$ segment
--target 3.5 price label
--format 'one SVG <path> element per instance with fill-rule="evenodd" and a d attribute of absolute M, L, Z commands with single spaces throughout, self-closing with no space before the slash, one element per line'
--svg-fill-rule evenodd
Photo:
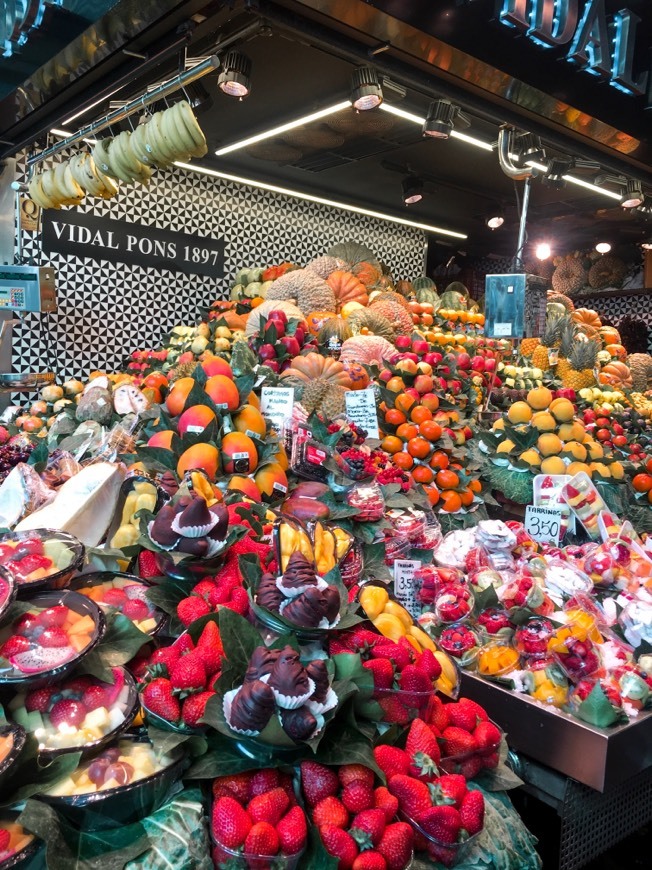
<path fill-rule="evenodd" d="M 563 515 L 561 509 L 555 509 L 536 507 L 531 505 L 526 506 L 525 523 L 525 529 L 533 539 L 541 543 L 552 543 L 559 546 L 562 530 L 562 521 Z"/>

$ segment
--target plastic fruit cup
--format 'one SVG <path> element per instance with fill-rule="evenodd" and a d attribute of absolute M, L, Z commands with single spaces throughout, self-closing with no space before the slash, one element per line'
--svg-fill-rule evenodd
<path fill-rule="evenodd" d="M 413 692 L 396 689 L 377 689 L 373 696 L 383 710 L 383 721 L 392 724 L 407 725 L 415 718 L 419 718 L 425 721 L 429 721 L 430 710 L 436 693 L 435 688 L 430 692 Z"/>
<path fill-rule="evenodd" d="M 14 576 L 18 597 L 30 596 L 36 592 L 51 589 L 62 589 L 68 586 L 70 580 L 83 566 L 85 555 L 85 546 L 72 535 L 62 531 L 46 529 L 37 529 L 29 531 L 4 533 L 0 541 L 0 565 L 11 571 Z M 31 553 L 34 558 L 49 561 L 51 566 L 40 567 L 36 563 L 30 572 L 22 560 L 29 557 Z"/>
<path fill-rule="evenodd" d="M 527 673 L 524 679 L 527 694 L 534 699 L 543 703 L 560 708 L 564 706 L 568 700 L 569 686 L 568 681 L 564 674 L 553 660 L 540 660 L 546 666 L 539 667 L 539 660 L 532 666 L 530 662 L 526 666 Z"/>
<path fill-rule="evenodd" d="M 600 667 L 600 659 L 596 649 L 589 639 L 581 640 L 571 637 L 566 644 L 566 652 L 557 652 L 555 656 L 560 666 L 569 679 L 575 683 L 594 674 Z"/>
<path fill-rule="evenodd" d="M 17 593 L 17 586 L 13 574 L 7 569 L 0 567 L 0 618 L 8 610 L 15 598 Z"/>
<path fill-rule="evenodd" d="M 460 667 L 469 670 L 475 668 L 479 649 L 479 641 L 477 636 L 468 626 L 461 624 L 454 624 L 444 629 L 439 637 L 438 643 L 441 648 L 456 660 Z"/>
<path fill-rule="evenodd" d="M 228 870 L 298 870 L 304 850 L 291 855 L 286 855 L 282 853 L 272 856 L 258 855 L 228 848 L 215 839 L 212 851 L 213 862 L 215 868 L 228 868 Z"/>
<path fill-rule="evenodd" d="M 474 603 L 474 596 L 469 587 L 459 584 L 452 584 L 446 586 L 437 597 L 434 603 L 434 610 L 441 623 L 458 623 L 468 619 L 473 609 Z"/>
<path fill-rule="evenodd" d="M 447 867 L 460 863 L 466 856 L 481 832 L 475 834 L 462 841 L 452 844 L 443 843 L 424 829 L 421 825 L 405 813 L 399 813 L 400 817 L 412 827 L 416 835 L 417 845 L 420 839 L 422 845 L 426 844 L 426 850 L 431 858 Z"/>
<path fill-rule="evenodd" d="M 116 609 L 121 612 L 135 600 L 142 611 L 143 604 L 148 608 L 147 613 L 132 615 L 127 608 L 126 614 L 139 629 L 150 636 L 156 636 L 161 630 L 166 620 L 166 614 L 151 604 L 147 598 L 147 591 L 152 585 L 133 574 L 108 571 L 84 574 L 73 581 L 70 588 L 75 591 L 94 601 L 105 611 Z M 117 597 L 111 600 L 111 593 L 119 596 L 121 591 L 125 596 L 125 601 L 121 603 Z M 138 591 L 135 595 L 124 590 L 130 589 Z"/>
<path fill-rule="evenodd" d="M 14 724 L 5 724 L 0 729 L 0 786 L 19 758 L 24 747 L 26 739 L 26 732 L 20 725 Z"/>
<path fill-rule="evenodd" d="M 492 677 L 505 675 L 519 667 L 520 657 L 518 651 L 510 644 L 502 640 L 495 640 L 484 644 L 479 650 L 477 662 L 477 671 L 482 676 Z"/>
<path fill-rule="evenodd" d="M 30 861 L 42 848 L 42 842 L 26 830 L 16 821 L 20 813 L 4 810 L 0 819 L 0 831 L 5 831 L 9 833 L 9 841 L 6 849 L 0 851 L 0 870 L 9 870 L 9 868 L 16 868 L 16 870 L 33 870 L 37 867 L 45 866 L 39 857 L 39 863 Z"/>
<path fill-rule="evenodd" d="M 359 582 L 363 567 L 363 559 L 361 549 L 357 542 L 354 542 L 349 551 L 339 566 L 343 584 L 348 588 L 352 587 Z"/>
<path fill-rule="evenodd" d="M 554 632 L 554 625 L 550 620 L 543 618 L 534 618 L 529 620 L 521 626 L 517 628 L 514 634 L 514 645 L 519 654 L 526 657 L 545 657 L 548 653 L 548 643 Z"/>
<path fill-rule="evenodd" d="M 514 627 L 510 620 L 508 611 L 502 608 L 496 607 L 490 607 L 482 611 L 477 618 L 476 631 L 481 641 L 485 643 L 495 639 L 500 639 L 507 642 L 512 638 L 514 631 Z"/>

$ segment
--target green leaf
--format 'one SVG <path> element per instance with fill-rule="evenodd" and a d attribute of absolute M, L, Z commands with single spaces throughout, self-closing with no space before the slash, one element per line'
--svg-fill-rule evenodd
<path fill-rule="evenodd" d="M 336 766 L 347 764 L 362 764 L 374 771 L 384 783 L 385 779 L 384 774 L 376 764 L 371 743 L 363 737 L 359 731 L 348 725 L 335 729 L 335 725 L 326 734 L 320 745 L 318 759 L 322 764 Z"/>
<path fill-rule="evenodd" d="M 239 568 L 246 585 L 253 591 L 257 590 L 259 584 L 263 574 L 262 568 L 260 564 L 260 558 L 256 555 L 252 553 L 240 555 L 238 560 Z"/>
<path fill-rule="evenodd" d="M 41 440 L 31 453 L 27 461 L 27 464 L 33 467 L 39 474 L 45 469 L 49 456 L 49 452 L 48 447 L 45 441 Z"/>
<path fill-rule="evenodd" d="M 77 767 L 81 758 L 81 752 L 64 753 L 45 765 L 38 761 L 38 747 L 35 739 L 30 734 L 27 739 L 34 744 L 27 749 L 29 756 L 24 763 L 21 756 L 20 769 L 12 774 L 12 780 L 24 783 L 11 795 L 11 799 L 3 802 L 6 806 L 19 803 L 35 795 L 46 791 L 56 783 L 70 775 Z"/>
<path fill-rule="evenodd" d="M 255 648 L 263 644 L 261 636 L 248 620 L 228 608 L 221 608 L 219 612 L 219 627 L 223 648 L 230 666 L 244 675 L 251 657 Z"/>
<path fill-rule="evenodd" d="M 596 683 L 588 696 L 579 706 L 576 714 L 580 719 L 598 727 L 604 728 L 614 724 L 620 718 L 619 714 L 615 709 L 605 694 L 600 684 Z"/>
<path fill-rule="evenodd" d="M 164 448 L 143 446 L 138 448 L 138 454 L 141 460 L 149 467 L 155 470 L 172 471 L 176 471 L 177 460 L 173 451 Z"/>
<path fill-rule="evenodd" d="M 111 668 L 122 666 L 132 659 L 144 645 L 150 642 L 150 637 L 138 629 L 131 620 L 118 611 L 111 610 L 106 613 L 107 628 L 101 643 L 85 656 L 79 669 L 91 674 L 104 681 L 113 682 Z"/>
<path fill-rule="evenodd" d="M 314 825 L 310 825 L 308 846 L 302 860 L 305 862 L 305 867 L 311 870 L 335 870 L 338 866 L 338 859 L 328 853 L 320 836 L 318 828 Z"/>
<path fill-rule="evenodd" d="M 147 594 L 148 600 L 155 606 L 169 614 L 175 614 L 178 603 L 184 598 L 190 595 L 193 585 L 192 581 L 177 579 L 166 576 L 162 578 L 155 578 L 152 582 L 156 584 L 149 588 Z"/>
<path fill-rule="evenodd" d="M 252 372 L 235 379 L 235 382 L 237 387 L 240 400 L 240 404 L 246 404 L 248 397 L 252 391 L 257 379 L 257 375 Z"/>

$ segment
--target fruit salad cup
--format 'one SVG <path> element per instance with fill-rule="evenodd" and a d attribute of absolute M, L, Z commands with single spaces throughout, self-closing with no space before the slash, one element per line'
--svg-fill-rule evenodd
<path fill-rule="evenodd" d="M 415 582 L 420 584 L 419 600 L 425 605 L 432 605 L 440 592 L 443 592 L 446 587 L 450 585 L 465 585 L 465 575 L 460 571 L 454 568 L 438 567 L 434 565 L 424 565 L 415 572 Z"/>
<path fill-rule="evenodd" d="M 514 632 L 514 625 L 510 620 L 508 611 L 499 607 L 489 607 L 481 611 L 477 618 L 477 632 L 482 642 L 485 643 L 490 640 L 499 638 L 506 641 L 510 640 Z"/>
<path fill-rule="evenodd" d="M 41 846 L 41 842 L 25 829 L 16 820 L 19 814 L 5 811 L 0 819 L 0 868 L 20 868 L 27 865 L 28 860 L 36 855 Z"/>
<path fill-rule="evenodd" d="M 556 652 L 556 658 L 564 672 L 573 683 L 577 683 L 581 680 L 596 673 L 600 667 L 600 659 L 596 649 L 589 639 L 581 640 L 575 638 L 571 638 L 566 641 L 565 647 L 566 652 Z"/>
<path fill-rule="evenodd" d="M 548 656 L 548 643 L 554 632 L 554 624 L 547 619 L 540 616 L 529 620 L 517 628 L 514 634 L 514 645 L 520 655 L 526 658 L 539 658 Z"/>
<path fill-rule="evenodd" d="M 434 612 L 441 623 L 446 624 L 456 623 L 468 619 L 472 612 L 474 604 L 474 596 L 469 587 L 461 584 L 449 584 L 439 593 L 434 602 Z"/>
<path fill-rule="evenodd" d="M 139 630 L 154 637 L 163 627 L 166 617 L 165 613 L 152 605 L 148 599 L 149 584 L 134 575 L 105 571 L 85 574 L 75 580 L 70 588 L 94 601 L 104 611 L 114 608 L 130 619 Z"/>
<path fill-rule="evenodd" d="M 77 539 L 65 532 L 46 529 L 30 530 L 32 531 L 7 533 L 0 537 L 0 566 L 10 571 L 14 577 L 19 597 L 25 595 L 31 595 L 36 591 L 65 588 L 74 574 L 82 568 L 85 556 L 85 548 Z"/>
<path fill-rule="evenodd" d="M 485 677 L 498 677 L 506 675 L 518 668 L 520 663 L 520 657 L 518 652 L 510 642 L 500 639 L 490 641 L 482 646 L 478 652 L 477 665 L 478 674 Z"/>
<path fill-rule="evenodd" d="M 439 646 L 457 661 L 460 667 L 469 670 L 475 668 L 480 644 L 476 633 L 464 624 L 455 624 L 444 629 L 438 639 Z"/>
<path fill-rule="evenodd" d="M 76 666 L 83 657 L 100 642 L 106 627 L 104 616 L 96 604 L 76 592 L 66 591 L 62 593 L 50 592 L 36 596 L 29 602 L 29 609 L 0 629 L 0 685 L 16 687 L 35 687 L 48 684 L 61 678 Z"/>
<path fill-rule="evenodd" d="M 13 767 L 15 763 L 19 758 L 24 747 L 26 739 L 26 734 L 24 729 L 18 724 L 5 724 L 0 727 L 0 786 Z"/>
<path fill-rule="evenodd" d="M 358 513 L 355 518 L 359 522 L 375 522 L 383 518 L 385 507 L 385 501 L 380 486 L 375 482 L 357 484 L 347 491 L 346 497 L 346 501 L 349 506 L 358 509 Z"/>
<path fill-rule="evenodd" d="M 17 589 L 14 575 L 7 569 L 0 567 L 0 618 L 8 610 L 16 596 Z"/>
<path fill-rule="evenodd" d="M 539 666 L 541 662 L 527 663 L 525 670 L 521 675 L 521 682 L 523 690 L 533 699 L 561 709 L 568 702 L 569 688 L 569 682 L 565 675 L 556 663 L 550 659 L 546 659 L 543 666 Z"/>

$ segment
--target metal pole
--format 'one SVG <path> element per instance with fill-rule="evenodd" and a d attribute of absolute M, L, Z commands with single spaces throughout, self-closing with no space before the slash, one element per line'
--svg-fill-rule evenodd
<path fill-rule="evenodd" d="M 523 199 L 520 217 L 519 230 L 515 263 L 516 270 L 523 268 L 523 251 L 525 243 L 527 217 L 532 177 L 526 177 L 524 184 Z"/>

